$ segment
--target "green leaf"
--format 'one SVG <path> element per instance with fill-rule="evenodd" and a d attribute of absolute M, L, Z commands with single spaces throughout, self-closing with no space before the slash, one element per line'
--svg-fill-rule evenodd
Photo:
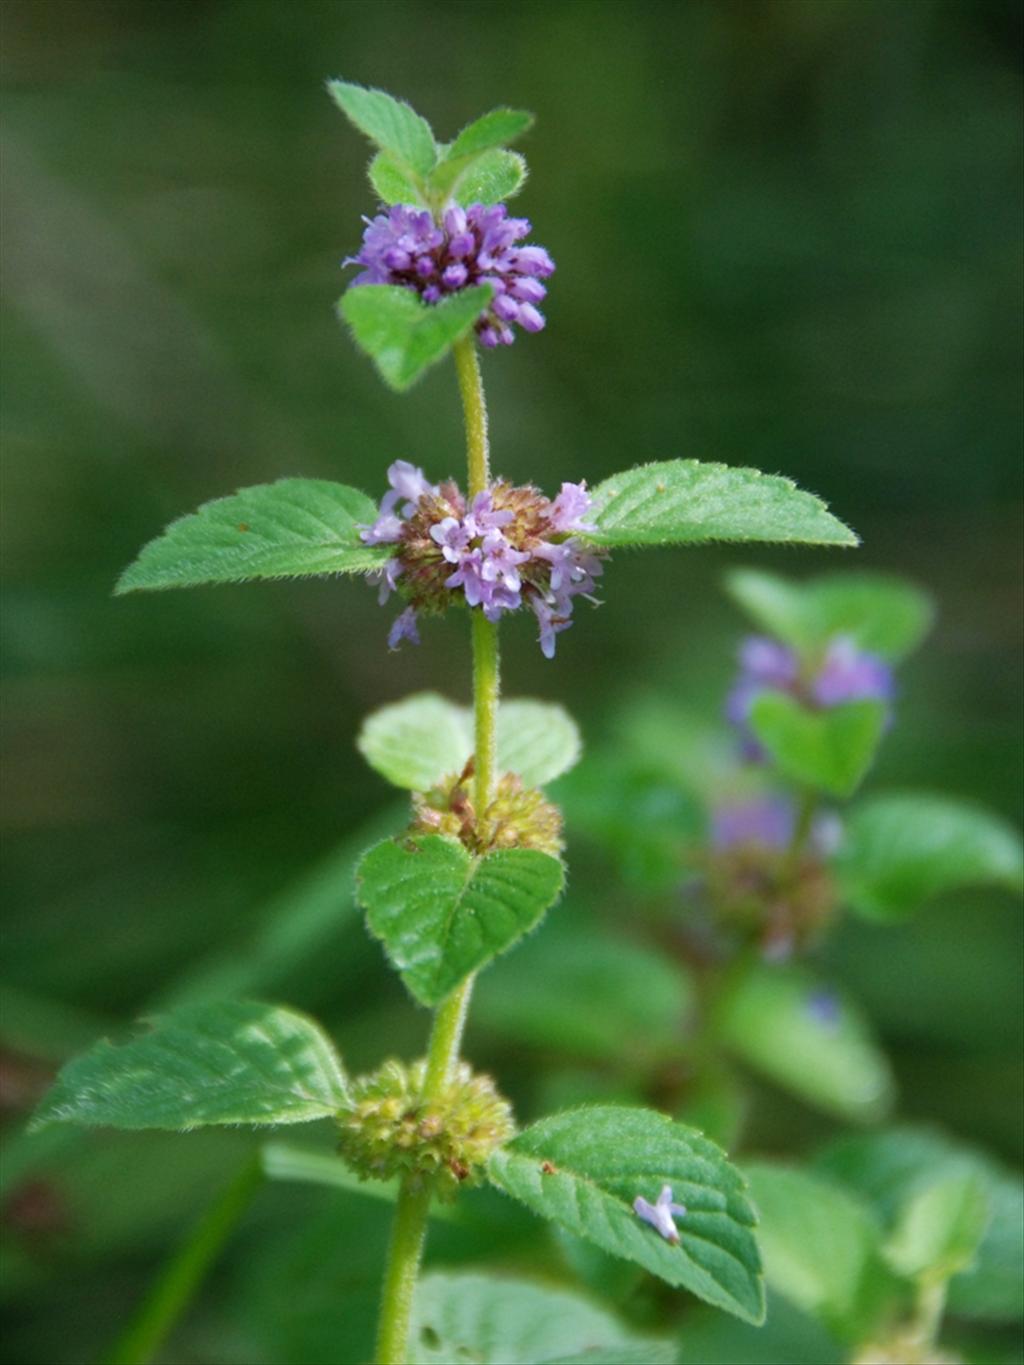
<path fill-rule="evenodd" d="M 522 136 L 533 124 L 534 116 L 529 112 L 507 108 L 497 108 L 480 117 L 468 125 L 461 131 L 447 150 L 446 160 L 454 160 L 505 146 Z"/>
<path fill-rule="evenodd" d="M 475 1020 L 510 1039 L 581 1058 L 605 1061 L 611 1057 L 627 1057 L 635 1069 L 657 1057 L 677 1055 L 682 1028 L 692 1001 L 690 982 L 683 968 L 659 952 L 588 927 L 584 931 L 552 926 L 492 972 L 478 989 L 474 1004 Z"/>
<path fill-rule="evenodd" d="M 559 859 L 533 849 L 510 849 L 474 858 L 459 842 L 432 835 L 400 842 L 385 841 L 369 851 L 357 870 L 358 893 L 372 933 L 383 941 L 387 954 L 415 999 L 434 1007 L 466 977 L 509 948 L 537 923 L 561 893 L 565 874 Z"/>
<path fill-rule="evenodd" d="M 595 1365 L 673 1365 L 677 1357 L 674 1343 L 641 1338 L 625 1330 L 614 1317 L 574 1292 L 497 1275 L 432 1272 L 422 1278 L 417 1288 L 410 1335 L 410 1359 L 414 1365 L 449 1365 L 456 1361 L 471 1361 L 481 1365 L 573 1365 L 577 1361 Z"/>
<path fill-rule="evenodd" d="M 493 149 L 483 153 L 468 164 L 451 185 L 450 194 L 461 206 L 477 202 L 491 204 L 502 202 L 512 197 L 520 191 L 527 178 L 527 166 L 525 160 L 520 154 L 502 149 Z"/>
<path fill-rule="evenodd" d="M 987 1156 L 931 1130 L 906 1126 L 884 1132 L 842 1138 L 826 1147 L 816 1159 L 816 1167 L 869 1201 L 886 1228 L 896 1228 L 908 1205 L 932 1185 L 956 1177 L 973 1176 L 985 1191 L 991 1215 L 972 1267 L 955 1275 L 949 1286 L 949 1308 L 958 1315 L 999 1322 L 1013 1322 L 1024 1318 L 1024 1187 L 1018 1174 L 1009 1173 Z"/>
<path fill-rule="evenodd" d="M 535 1123 L 489 1159 L 488 1174 L 492 1182 L 539 1214 L 617 1256 L 640 1265 L 655 1275 L 751 1322 L 762 1321 L 764 1310 L 760 1260 L 753 1231 L 754 1219 L 742 1177 L 717 1147 L 695 1131 L 652 1111 L 617 1106 L 595 1106 L 566 1111 Z M 685 1205 L 688 1212 L 677 1220 L 680 1244 L 672 1245 L 633 1212 L 633 1202 L 638 1195 L 653 1203 L 664 1183 L 671 1184 L 675 1201 Z"/>
<path fill-rule="evenodd" d="M 490 303 L 492 292 L 489 284 L 464 289 L 433 305 L 424 305 L 413 291 L 399 286 L 383 285 L 358 285 L 350 288 L 339 303 L 340 313 L 351 328 L 357 343 L 373 360 L 386 383 L 398 392 L 408 389 L 429 366 L 441 359 L 455 342 L 468 332 Z"/>
<path fill-rule="evenodd" d="M 941 1283 L 972 1265 L 989 1219 L 989 1201 L 981 1182 L 975 1174 L 949 1175 L 925 1186 L 909 1199 L 885 1248 L 885 1254 L 891 1265 L 903 1276 Z"/>
<path fill-rule="evenodd" d="M 382 151 L 388 153 L 404 175 L 416 179 L 427 176 L 437 161 L 437 147 L 430 125 L 408 105 L 377 89 L 367 89 L 358 85 L 331 79 L 327 84 L 329 93 L 349 120 Z"/>
<path fill-rule="evenodd" d="M 225 1001 L 191 1008 L 155 1020 L 151 1031 L 117 1047 L 104 1040 L 65 1066 L 37 1112 L 34 1123 L 66 1122 L 131 1129 L 160 1128 L 186 1130 L 210 1124 L 278 1124 L 302 1122 L 334 1115 L 347 1101 L 345 1076 L 332 1043 L 313 1020 L 286 1008 L 244 1001 Z"/>
<path fill-rule="evenodd" d="M 256 486 L 202 505 L 198 511 L 172 522 L 160 536 L 147 544 L 117 582 L 115 593 L 303 576 L 367 571 L 381 566 L 389 556 L 388 547 L 366 546 L 360 542 L 358 526 L 376 519 L 376 506 L 365 494 L 341 484 L 315 479 L 283 479 L 272 484 Z"/>
<path fill-rule="evenodd" d="M 444 776 L 461 772 L 473 750 L 473 712 L 432 693 L 420 693 L 372 713 L 365 721 L 356 744 L 371 767 L 395 785 L 415 791 L 426 791 Z M 528 699 L 501 702 L 498 721 L 498 770 L 518 773 L 527 787 L 546 784 L 574 765 L 580 754 L 580 736 L 576 725 L 561 706 Z"/>
<path fill-rule="evenodd" d="M 863 1341 L 878 1317 L 887 1297 L 888 1277 L 880 1254 L 881 1228 L 869 1209 L 847 1192 L 819 1176 L 778 1165 L 759 1163 L 744 1168 L 759 1215 L 758 1231 L 768 1285 L 800 1309 L 816 1317 L 841 1338 Z"/>
<path fill-rule="evenodd" d="M 931 599 L 912 585 L 894 577 L 870 573 L 847 573 L 823 576 L 800 584 L 762 571 L 739 569 L 726 576 L 727 590 L 758 626 L 806 656 L 817 654 L 837 635 L 851 639 L 857 647 L 896 662 L 914 650 L 932 625 L 934 609 Z"/>
<path fill-rule="evenodd" d="M 425 202 L 424 194 L 420 185 L 404 171 L 400 163 L 388 152 L 379 152 L 372 159 L 368 168 L 368 174 L 372 187 L 380 199 L 385 205 L 402 204 L 410 204 L 423 206 Z"/>
<path fill-rule="evenodd" d="M 1019 834 L 1002 819 L 983 809 L 942 796 L 908 793 L 879 796 L 860 804 L 850 815 L 836 865 L 844 898 L 857 912 L 871 919 L 894 920 L 906 917 L 931 897 L 962 887 L 993 884 L 1019 893 L 1024 882 L 1024 855 Z"/>
<path fill-rule="evenodd" d="M 876 1120 L 889 1106 L 893 1089 L 892 1073 L 865 1020 L 850 1002 L 800 969 L 757 964 L 741 973 L 723 994 L 716 1017 L 717 1034 L 728 1049 L 754 1069 L 821 1110 L 856 1121 Z"/>
<path fill-rule="evenodd" d="M 749 723 L 758 741 L 781 772 L 793 781 L 841 798 L 852 795 L 870 768 L 886 725 L 887 709 L 886 704 L 875 701 L 853 701 L 815 712 L 787 693 L 767 690 L 755 698 L 750 710 Z"/>
<path fill-rule="evenodd" d="M 691 460 L 672 460 L 635 467 L 603 481 L 593 492 L 592 520 L 597 530 L 585 538 L 593 543 L 611 547 L 635 545 L 646 546 L 732 541 L 794 542 L 811 544 L 853 546 L 859 543 L 856 535 L 830 514 L 822 500 L 797 488 L 790 480 L 753 470 Z"/>
<path fill-rule="evenodd" d="M 399 1179 L 388 1180 L 366 1179 L 352 1170 L 336 1154 L 310 1150 L 289 1143 L 269 1142 L 260 1149 L 260 1164 L 264 1175 L 270 1180 L 318 1185 L 359 1194 L 391 1204 L 396 1202 L 399 1192 Z M 463 1222 L 462 1211 L 459 1205 L 432 1200 L 428 1216 L 448 1222 Z"/>

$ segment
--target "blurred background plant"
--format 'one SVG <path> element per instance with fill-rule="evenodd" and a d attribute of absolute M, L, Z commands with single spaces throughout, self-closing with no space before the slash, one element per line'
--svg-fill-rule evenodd
<path fill-rule="evenodd" d="M 488 363 L 497 471 L 514 479 L 601 478 L 632 460 L 692 456 L 783 471 L 827 498 L 865 540 L 847 567 L 898 572 L 927 587 L 940 606 L 934 632 L 901 672 L 897 724 L 887 736 L 871 787 L 946 789 L 1020 821 L 1019 382 L 1019 7 L 1010 0 L 720 0 L 716 3 L 524 3 L 511 15 L 489 2 L 8 0 L 4 7 L 5 846 L 8 913 L 0 1069 L 8 1139 L 4 1170 L 5 1360 L 95 1360 L 160 1262 L 254 1146 L 250 1135 L 21 1134 L 25 1116 L 62 1059 L 145 1009 L 227 991 L 284 999 L 324 1016 L 354 1071 L 394 1053 L 416 1055 L 424 1023 L 389 976 L 347 896 L 354 857 L 404 816 L 353 749 L 364 713 L 415 688 L 453 692 L 469 663 L 458 621 L 431 630 L 413 663 L 387 657 L 375 599 L 357 583 L 285 584 L 113 602 L 115 575 L 169 518 L 231 488 L 294 473 L 376 489 L 388 457 L 459 470 L 462 443 L 454 382 L 441 370 L 399 402 L 384 392 L 334 321 L 340 258 L 356 249 L 364 164 L 318 85 L 331 73 L 398 90 L 443 129 L 501 100 L 536 110 L 546 134 L 527 144 L 533 178 L 520 201 L 560 266 L 546 306 L 550 332 Z M 686 986 L 649 928 L 682 907 L 678 874 L 695 826 L 692 796 L 671 758 L 722 707 L 742 622 L 717 585 L 736 562 L 788 573 L 836 568 L 824 554 L 718 552 L 619 559 L 600 627 L 560 639 L 558 686 L 528 637 L 507 643 L 509 692 L 565 698 L 593 747 L 565 794 L 573 880 L 560 931 L 591 940 L 576 1009 L 524 1040 L 504 1009 L 530 946 L 485 977 L 466 1048 L 476 1065 L 495 1068 L 522 1121 L 552 1102 L 622 1095 L 661 1045 L 656 1022 L 686 1017 Z M 891 1064 L 902 1118 L 934 1122 L 1011 1165 L 1021 1160 L 1020 907 L 996 889 L 951 891 L 896 928 L 846 917 L 826 942 L 827 978 L 860 1001 Z M 387 1220 L 364 1194 L 269 1185 L 165 1358 L 243 1364 L 357 1360 L 369 1340 Z M 605 1298 L 656 1318 L 659 1306 L 576 1245 L 538 1245 L 530 1225 L 486 1205 L 463 1225 L 442 1222 L 431 1245 L 435 1265 L 492 1258 L 559 1276 L 567 1262 Z M 813 1315 L 791 1283 L 762 1333 L 689 1310 L 682 1327 L 684 1361 L 841 1359 L 843 1305 Z M 744 1150 L 815 1162 L 853 1190 L 858 1139 L 840 1136 L 857 1115 L 747 1084 Z M 971 1360 L 1018 1360 L 999 1296 L 953 1323 Z M 622 816 L 614 889 L 587 826 L 607 789 Z M 634 1025 L 608 1027 L 601 973 L 634 963 Z M 728 1135 L 729 1091 L 707 1083 L 702 1122 Z M 899 1144 L 893 1182 L 915 1140 L 937 1165 L 944 1138 L 916 1129 Z M 896 1208 L 895 1185 L 858 1191 L 883 1220 Z"/>

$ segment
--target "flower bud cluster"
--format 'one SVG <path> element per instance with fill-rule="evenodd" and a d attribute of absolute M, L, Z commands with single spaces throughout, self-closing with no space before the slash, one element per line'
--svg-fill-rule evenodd
<path fill-rule="evenodd" d="M 353 1082 L 351 1104 L 338 1115 L 340 1134 L 338 1151 L 345 1161 L 365 1179 L 412 1178 L 417 1185 L 429 1181 L 441 1198 L 451 1198 L 462 1184 L 475 1183 L 488 1156 L 515 1134 L 511 1108 L 486 1075 L 474 1075 L 468 1065 L 460 1061 L 454 1077 L 437 1096 L 427 1101 L 422 1094 L 427 1065 L 423 1059 L 408 1066 L 390 1059 L 376 1072 Z"/>
<path fill-rule="evenodd" d="M 538 789 L 525 787 L 517 774 L 507 773 L 498 781 L 495 797 L 482 813 L 477 813 L 471 799 L 472 758 L 460 775 L 446 777 L 429 792 L 415 794 L 413 798 L 414 819 L 409 833 L 416 834 L 438 833 L 457 839 L 472 853 L 479 854 L 514 848 L 535 849 L 558 857 L 563 850 L 561 813 Z"/>
<path fill-rule="evenodd" d="M 422 470 L 405 461 L 395 461 L 387 471 L 391 488 L 382 500 L 376 522 L 361 528 L 361 539 L 368 545 L 394 545 L 394 557 L 368 577 L 378 587 L 382 604 L 396 590 L 410 603 L 389 632 L 389 646 L 394 649 L 404 637 L 418 643 L 417 613 L 439 613 L 457 601 L 481 610 L 490 621 L 528 606 L 539 622 L 541 651 L 549 658 L 554 656 L 556 634 L 570 626 L 575 597 L 582 595 L 593 601 L 604 554 L 577 538 L 594 529 L 584 520 L 592 504 L 584 484 L 563 483 L 560 493 L 551 501 L 532 486 L 514 486 L 500 479 L 468 501 L 453 482 L 430 485 Z"/>
<path fill-rule="evenodd" d="M 739 652 L 740 672 L 726 700 L 725 717 L 740 731 L 745 756 L 753 762 L 764 756 L 748 721 L 755 700 L 765 691 L 779 691 L 789 694 L 813 709 L 826 709 L 849 702 L 869 700 L 891 703 L 894 695 L 894 680 L 889 665 L 878 655 L 862 650 L 848 637 L 838 636 L 831 640 L 823 655 L 811 669 L 803 668 L 796 652 L 775 639 L 751 635 L 743 641 Z"/>
<path fill-rule="evenodd" d="M 391 284 L 416 291 L 425 304 L 434 304 L 463 289 L 486 284 L 492 287 L 492 301 L 474 325 L 482 346 L 510 345 L 514 340 L 513 324 L 530 333 L 543 329 L 546 320 L 537 307 L 547 293 L 543 282 L 556 268 L 544 247 L 517 244 L 532 231 L 528 219 L 509 217 L 506 205 L 475 203 L 464 209 L 456 205 L 449 206 L 438 223 L 427 209 L 397 204 L 367 222 L 360 252 L 343 263 L 363 265 L 363 271 L 352 281 L 354 287 L 366 284 Z"/>

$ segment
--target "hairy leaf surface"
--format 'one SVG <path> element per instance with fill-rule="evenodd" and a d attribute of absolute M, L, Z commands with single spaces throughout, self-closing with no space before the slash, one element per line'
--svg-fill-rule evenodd
<path fill-rule="evenodd" d="M 453 343 L 465 335 L 488 305 L 493 294 L 489 285 L 482 285 L 465 289 L 450 295 L 435 305 L 424 304 L 412 290 L 392 285 L 359 285 L 349 289 L 338 304 L 341 315 L 351 328 L 357 343 L 373 360 L 385 382 L 398 391 L 406 390 L 432 365 L 445 355 Z"/>
<path fill-rule="evenodd" d="M 328 90 L 335 102 L 352 123 L 382 151 L 388 154 L 405 174 L 420 179 L 429 173 L 437 161 L 437 147 L 430 125 L 407 104 L 378 89 L 367 89 L 356 84 L 334 79 L 328 82 Z"/>

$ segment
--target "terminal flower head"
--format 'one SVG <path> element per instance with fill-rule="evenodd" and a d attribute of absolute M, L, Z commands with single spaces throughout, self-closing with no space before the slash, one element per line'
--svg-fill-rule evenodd
<path fill-rule="evenodd" d="M 655 1228 L 665 1240 L 678 1245 L 680 1238 L 673 1217 L 683 1217 L 686 1213 L 685 1206 L 672 1202 L 672 1190 L 670 1185 L 664 1183 L 656 1201 L 653 1205 L 639 1195 L 635 1200 L 632 1208 L 638 1217 Z"/>
<path fill-rule="evenodd" d="M 398 204 L 367 221 L 360 252 L 343 263 L 363 266 L 352 285 L 385 284 L 413 289 L 426 304 L 434 304 L 463 289 L 484 284 L 492 286 L 492 301 L 475 323 L 477 337 L 485 347 L 511 344 L 515 339 L 514 326 L 531 333 L 544 329 L 546 319 L 538 307 L 547 294 L 543 281 L 553 273 L 555 266 L 544 247 L 521 244 L 532 228 L 528 219 L 510 217 L 506 205 L 473 203 L 466 208 L 451 204 L 438 222 L 427 209 Z"/>
<path fill-rule="evenodd" d="M 391 487 L 381 502 L 377 519 L 359 532 L 365 545 L 394 545 L 394 554 L 383 567 L 369 575 L 383 603 L 395 591 L 409 604 L 393 624 L 388 643 L 394 649 L 404 638 L 418 642 L 417 614 L 439 612 L 458 602 L 481 611 L 494 622 L 504 614 L 527 608 L 537 617 L 541 650 L 549 658 L 554 656 L 556 635 L 571 624 L 575 597 L 584 596 L 595 602 L 596 580 L 602 575 L 604 552 L 577 538 L 592 529 L 585 520 L 591 501 L 584 484 L 564 483 L 553 501 L 534 488 L 496 481 L 468 502 L 455 483 L 431 484 L 421 470 L 404 461 L 395 461 L 387 472 Z"/>

